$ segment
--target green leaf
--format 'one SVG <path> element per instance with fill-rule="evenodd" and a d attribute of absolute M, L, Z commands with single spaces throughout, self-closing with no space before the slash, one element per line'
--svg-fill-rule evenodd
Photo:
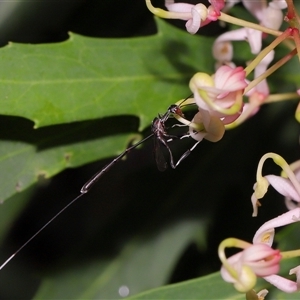
<path fill-rule="evenodd" d="M 70 39 L 63 43 L 40 45 L 26 45 L 12 43 L 1 50 L 0 61 L 0 73 L 1 114 L 22 116 L 34 121 L 36 127 L 86 120 L 118 115 L 136 115 L 140 118 L 141 124 L 140 128 L 145 128 L 157 113 L 165 110 L 171 104 L 188 95 L 190 90 L 186 84 L 196 71 L 208 71 L 212 66 L 212 58 L 205 55 L 211 51 L 212 39 L 196 36 L 192 36 L 169 25 L 162 21 L 157 19 L 158 31 L 156 35 L 148 37 L 117 39 L 103 39 L 91 38 L 70 34 Z"/>
<path fill-rule="evenodd" d="M 44 177 L 48 178 L 56 174 L 60 171 L 68 167 L 73 167 L 107 156 L 109 153 L 115 155 L 126 147 L 126 141 L 131 136 L 127 134 L 114 134 L 111 131 L 115 126 L 112 120 L 97 121 L 47 127 L 34 130 L 28 121 L 1 117 L 2 123 L 7 130 L 3 130 L 0 134 L 1 141 L 0 146 L 0 173 L 3 179 L 0 183 L 1 197 L 1 201 L 3 201 L 15 193 L 20 191 L 37 181 L 39 177 Z M 101 128 L 102 135 L 98 134 L 95 128 Z M 128 127 L 123 122 L 119 122 L 120 126 Z M 130 139 L 134 139 L 133 134 Z"/>
<path fill-rule="evenodd" d="M 105 260 L 93 261 L 88 264 L 77 264 L 76 268 L 58 272 L 45 279 L 34 299 L 43 299 L 47 298 L 56 299 L 115 299 L 122 298 L 119 293 L 119 289 L 123 286 L 125 290 L 129 289 L 130 294 L 134 294 L 155 287 L 162 285 L 168 280 L 176 262 L 184 249 L 192 240 L 201 239 L 201 247 L 204 247 L 203 242 L 205 238 L 205 233 L 206 224 L 195 221 L 183 221 L 163 229 L 160 233 L 145 237 L 138 236 L 130 242 L 126 244 L 125 248 L 114 258 L 110 260 Z"/>
<path fill-rule="evenodd" d="M 299 299 L 300 295 L 300 292 L 292 293 L 285 293 L 281 291 L 277 290 L 277 291 L 271 294 L 272 298 L 272 299 L 289 300 L 294 300 Z"/>
<path fill-rule="evenodd" d="M 222 279 L 219 272 L 217 272 L 200 278 L 187 281 L 162 287 L 148 291 L 132 297 L 126 298 L 129 300 L 154 299 L 158 299 L 162 300 L 169 299 L 191 300 L 206 299 L 238 299 L 245 300 L 245 294 L 237 292 L 233 287 L 233 285 L 226 282 Z M 257 291 L 262 290 L 262 284 L 260 283 Z"/>
<path fill-rule="evenodd" d="M 2 241 L 6 236 L 10 229 L 13 224 L 13 222 L 17 217 L 28 202 L 29 201 L 33 191 L 33 189 L 28 189 L 22 193 L 18 193 L 16 194 L 8 201 L 4 203 L 1 203 L 0 216 L 0 240 Z"/>
<path fill-rule="evenodd" d="M 56 44 L 34 45 L 11 44 L 0 51 L 0 90 L 2 95 L 0 109 L 1 115 L 20 116 L 31 119 L 34 123 L 18 118 L 0 117 L 2 126 L 0 136 L 0 176 L 5 179 L 0 182 L 1 198 L 2 202 L 15 193 L 26 188 L 37 181 L 39 176 L 50 177 L 69 167 L 77 166 L 119 153 L 125 148 L 131 136 L 127 133 L 138 131 L 136 119 L 113 118 L 105 119 L 102 117 L 127 115 L 138 116 L 140 123 L 139 128 L 144 129 L 159 112 L 164 112 L 170 104 L 189 94 L 187 82 L 194 72 L 208 70 L 212 63 L 212 58 L 206 55 L 210 50 L 212 39 L 192 36 L 158 20 L 159 32 L 154 36 L 139 38 L 115 39 L 100 39 L 84 37 L 72 34 L 68 41 Z M 33 125 L 37 128 L 41 126 L 66 123 L 70 125 L 57 125 L 46 128 L 32 129 Z"/>

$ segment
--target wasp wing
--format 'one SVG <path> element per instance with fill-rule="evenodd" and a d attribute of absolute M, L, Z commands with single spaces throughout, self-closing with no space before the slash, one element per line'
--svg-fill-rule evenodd
<path fill-rule="evenodd" d="M 165 171 L 167 168 L 167 163 L 162 150 L 160 141 L 159 140 L 157 137 L 154 137 L 154 155 L 159 172 L 160 171 Z"/>

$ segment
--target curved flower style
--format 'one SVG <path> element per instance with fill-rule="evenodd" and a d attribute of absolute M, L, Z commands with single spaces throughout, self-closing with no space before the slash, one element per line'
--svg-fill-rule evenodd
<path fill-rule="evenodd" d="M 275 190 L 276 190 L 285 197 L 286 204 L 288 209 L 292 209 L 298 206 L 293 202 L 300 203 L 300 185 L 299 181 L 300 177 L 300 160 L 290 165 L 280 156 L 274 153 L 266 153 L 261 159 L 258 166 L 257 173 L 257 181 L 254 186 L 254 192 L 251 198 L 252 203 L 253 207 L 253 216 L 257 216 L 258 208 L 261 204 L 260 205 L 259 199 L 263 198 L 268 189 L 268 186 L 271 184 Z M 261 174 L 263 165 L 266 159 L 272 158 L 276 164 L 280 166 L 284 170 L 282 176 L 270 175 L 262 176 Z"/>

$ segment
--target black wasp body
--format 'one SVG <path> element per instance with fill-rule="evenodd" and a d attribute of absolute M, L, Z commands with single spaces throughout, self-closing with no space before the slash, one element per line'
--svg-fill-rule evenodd
<path fill-rule="evenodd" d="M 157 166 L 160 171 L 164 171 L 167 167 L 167 163 L 159 146 L 162 145 L 168 150 L 169 154 L 170 161 L 170 165 L 174 170 L 179 163 L 180 163 L 183 158 L 179 160 L 175 165 L 173 155 L 168 143 L 174 139 L 182 138 L 182 136 L 171 135 L 167 133 L 166 122 L 170 117 L 176 114 L 182 117 L 184 117 L 180 106 L 173 104 L 168 109 L 165 114 L 161 115 L 160 114 L 152 121 L 152 125 L 151 129 L 154 136 L 154 153 Z"/>
<path fill-rule="evenodd" d="M 171 151 L 168 145 L 167 146 L 167 141 L 179 137 L 175 136 L 167 135 L 165 124 L 167 120 L 175 114 L 183 116 L 182 110 L 179 105 L 172 104 L 168 109 L 163 115 L 159 115 L 153 119 L 151 129 L 152 133 L 148 136 L 142 140 L 128 148 L 107 165 L 95 174 L 85 183 L 81 189 L 81 193 L 87 193 L 103 174 L 107 172 L 111 167 L 121 159 L 130 151 L 147 140 L 154 136 L 155 150 L 155 156 L 158 168 L 161 171 L 166 170 L 167 164 L 160 149 L 159 143 L 163 144 L 168 150 L 170 154 L 170 163 L 173 169 L 175 167 Z"/>

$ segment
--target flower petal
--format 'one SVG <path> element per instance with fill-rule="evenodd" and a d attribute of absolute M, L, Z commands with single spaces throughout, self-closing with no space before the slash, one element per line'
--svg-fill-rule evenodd
<path fill-rule="evenodd" d="M 266 175 L 265 177 L 275 190 L 284 196 L 289 198 L 298 202 L 300 202 L 300 197 L 299 193 L 296 190 L 294 186 L 290 180 L 282 177 L 281 176 L 271 175 Z"/>
<path fill-rule="evenodd" d="M 253 239 L 253 243 L 266 243 L 267 245 L 271 245 L 273 241 L 274 235 L 274 228 L 280 227 L 286 225 L 300 221 L 300 208 L 294 208 L 296 209 L 287 212 L 275 218 L 268 221 L 261 226 L 257 231 Z M 269 234 L 270 236 L 269 240 L 265 240 L 265 236 Z"/>
<path fill-rule="evenodd" d="M 298 290 L 296 282 L 294 282 L 278 275 L 272 275 L 264 277 L 265 280 L 273 285 L 279 289 L 287 293 L 292 293 L 297 291 Z"/>

